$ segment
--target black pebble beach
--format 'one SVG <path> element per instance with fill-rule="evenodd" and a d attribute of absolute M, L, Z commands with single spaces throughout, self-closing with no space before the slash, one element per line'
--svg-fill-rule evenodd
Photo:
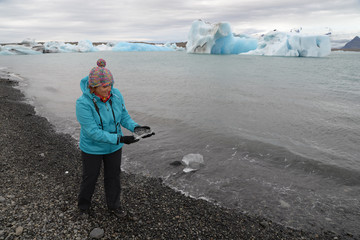
<path fill-rule="evenodd" d="M 78 218 L 77 199 L 81 175 L 81 168 L 80 151 L 77 146 L 77 142 L 69 135 L 57 133 L 49 122 L 44 118 L 36 115 L 33 107 L 25 102 L 24 95 L 15 87 L 17 83 L 7 79 L 0 79 L 0 159 L 0 239 L 90 239 L 90 232 L 96 228 L 104 229 L 103 239 L 257 239 L 261 240 L 272 239 L 348 239 L 352 236 L 339 236 L 332 232 L 321 232 L 315 233 L 289 228 L 259 217 L 254 217 L 217 206 L 206 201 L 193 199 L 173 190 L 162 183 L 161 179 L 150 178 L 132 174 L 122 173 L 122 203 L 125 210 L 131 211 L 131 216 L 121 220 L 108 215 L 104 198 L 102 176 L 100 176 L 93 200 L 93 209 L 95 216 L 85 219 Z"/>

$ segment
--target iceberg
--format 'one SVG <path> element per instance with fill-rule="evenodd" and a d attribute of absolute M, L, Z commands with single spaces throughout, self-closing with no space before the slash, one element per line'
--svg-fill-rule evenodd
<path fill-rule="evenodd" d="M 95 52 L 99 50 L 97 48 L 93 46 L 93 43 L 89 40 L 80 40 L 77 45 L 73 45 L 73 44 L 56 41 L 52 41 L 44 43 L 44 53 L 60 53 L 79 52 Z"/>
<path fill-rule="evenodd" d="M 94 47 L 92 42 L 89 40 L 82 40 L 80 41 L 79 41 L 75 49 L 76 49 L 77 52 L 95 52 L 100 51 L 95 47 Z"/>
<path fill-rule="evenodd" d="M 164 44 L 165 47 L 173 49 L 177 51 L 182 51 L 185 49 L 182 47 L 177 46 L 177 44 L 175 43 L 170 43 L 168 42 Z"/>
<path fill-rule="evenodd" d="M 22 45 L 31 47 L 37 44 L 35 41 L 35 39 L 27 38 L 25 39 L 21 42 Z"/>
<path fill-rule="evenodd" d="M 257 48 L 257 39 L 252 38 L 245 35 L 233 35 L 230 24 L 226 22 L 222 22 L 215 24 L 208 23 L 201 20 L 197 20 L 192 23 L 188 36 L 188 40 L 186 45 L 187 53 L 195 53 L 218 54 L 237 54 L 247 52 L 253 50 Z"/>
<path fill-rule="evenodd" d="M 188 36 L 187 49 L 187 53 L 225 54 L 243 54 L 256 55 L 279 56 L 313 57 L 323 57 L 329 55 L 331 52 L 331 45 L 329 35 L 309 35 L 301 34 L 299 30 L 293 31 L 289 33 L 274 31 L 257 38 L 251 37 L 246 35 L 234 34 L 229 23 L 223 22 L 213 24 L 205 22 L 201 20 L 197 20 L 192 23 Z"/>
<path fill-rule="evenodd" d="M 122 42 L 118 42 L 112 49 L 112 51 L 174 51 L 174 49 L 172 48 L 161 45 L 155 45 L 143 43 L 136 43 Z"/>
<path fill-rule="evenodd" d="M 266 34 L 260 37 L 259 41 L 258 46 L 255 50 L 250 51 L 244 54 L 256 55 L 279 56 L 309 57 L 323 57 L 329 55 L 331 52 L 331 46 L 330 39 L 328 35 L 308 35 L 297 33 L 287 33 L 274 31 Z"/>
<path fill-rule="evenodd" d="M 42 52 L 37 51 L 32 49 L 32 48 L 20 45 L 7 45 L 3 46 L 0 46 L 0 55 L 29 55 L 42 54 Z"/>
<path fill-rule="evenodd" d="M 111 51 L 113 47 L 115 44 L 110 42 L 107 42 L 109 43 L 97 45 L 96 47 L 98 50 L 99 51 Z"/>
<path fill-rule="evenodd" d="M 184 156 L 181 162 L 185 167 L 183 170 L 183 172 L 187 173 L 199 170 L 204 164 L 203 156 L 200 154 L 188 154 Z"/>
<path fill-rule="evenodd" d="M 96 44 L 96 46 L 89 40 L 82 40 L 77 43 L 67 43 L 59 41 L 51 41 L 43 43 L 36 43 L 34 39 L 29 38 L 24 40 L 19 44 L 14 44 L 10 45 L 8 44 L 0 45 L 0 55 L 16 55 L 31 54 L 54 53 L 86 52 L 109 51 L 176 51 L 183 50 L 183 47 L 179 47 L 174 43 L 158 44 L 158 45 L 143 43 L 114 42 L 110 42 L 101 44 Z"/>

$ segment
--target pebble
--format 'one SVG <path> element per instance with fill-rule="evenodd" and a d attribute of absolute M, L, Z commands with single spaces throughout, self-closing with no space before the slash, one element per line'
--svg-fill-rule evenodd
<path fill-rule="evenodd" d="M 100 239 L 104 236 L 104 230 L 100 228 L 94 228 L 90 233 L 89 237 L 91 238 Z"/>
<path fill-rule="evenodd" d="M 0 203 L 6 202 L 5 201 L 6 199 L 2 196 L 0 196 Z"/>
<path fill-rule="evenodd" d="M 24 229 L 22 229 L 24 228 L 20 226 L 16 228 L 15 235 L 19 236 L 20 235 L 22 234 Z"/>

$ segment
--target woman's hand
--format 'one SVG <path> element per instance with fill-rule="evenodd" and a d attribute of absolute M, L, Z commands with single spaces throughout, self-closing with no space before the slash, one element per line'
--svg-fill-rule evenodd
<path fill-rule="evenodd" d="M 133 136 L 121 136 L 120 139 L 120 143 L 131 144 L 139 141 L 139 139 L 137 139 Z"/>
<path fill-rule="evenodd" d="M 147 138 L 153 136 L 151 135 L 155 135 L 155 131 L 154 133 L 149 126 L 138 126 L 134 128 L 134 133 L 142 138 Z"/>

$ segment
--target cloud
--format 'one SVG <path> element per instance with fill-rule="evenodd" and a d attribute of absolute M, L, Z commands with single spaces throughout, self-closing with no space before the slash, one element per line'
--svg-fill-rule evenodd
<path fill-rule="evenodd" d="M 267 1 L 263 0 L 250 0 L 234 1 L 226 0 L 174 1 L 154 0 L 150 1 L 140 0 L 123 0 L 119 1 L 113 0 L 92 1 L 82 0 L 56 0 L 50 1 L 46 0 L 0 0 L 0 42 L 15 41 L 20 41 L 28 37 L 34 38 L 39 41 L 57 40 L 64 41 L 72 41 L 84 39 L 95 41 L 123 40 L 128 41 L 132 40 L 157 41 L 185 41 L 192 21 L 202 19 L 214 23 L 222 21 L 229 22 L 236 33 L 252 33 L 269 31 L 275 28 L 287 31 L 293 28 L 298 27 L 319 29 L 329 27 L 338 31 L 356 31 L 360 32 L 358 22 L 360 22 L 359 12 L 360 0 L 328 0 L 322 1 L 306 0 L 299 2 L 280 0 Z"/>

